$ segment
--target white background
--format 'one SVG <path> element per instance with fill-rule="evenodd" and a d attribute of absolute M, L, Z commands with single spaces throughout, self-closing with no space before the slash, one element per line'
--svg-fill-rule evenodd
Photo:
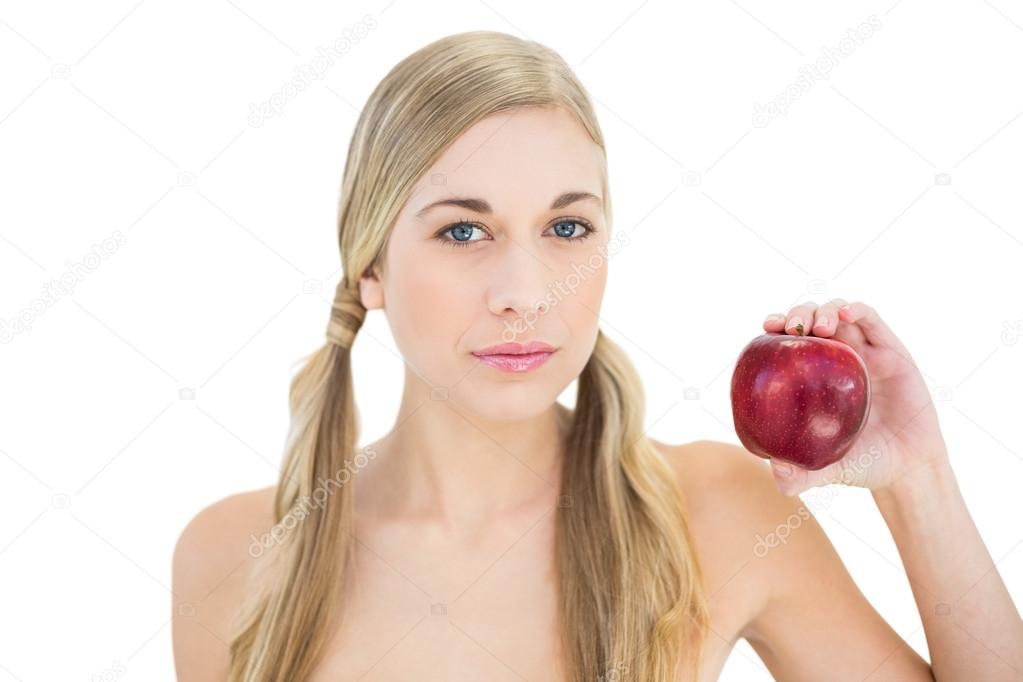
<path fill-rule="evenodd" d="M 171 680 L 170 558 L 179 531 L 200 508 L 228 494 L 275 483 L 287 425 L 286 394 L 294 363 L 321 343 L 339 265 L 334 225 L 341 172 L 358 111 L 374 86 L 399 59 L 444 34 L 489 27 L 554 46 L 573 66 L 593 97 L 608 143 L 616 231 L 630 231 L 631 244 L 613 259 L 601 327 L 629 351 L 647 386 L 650 435 L 671 443 L 707 438 L 736 442 L 727 396 L 731 364 L 766 316 L 802 301 L 841 297 L 873 304 L 910 349 L 936 396 L 943 431 L 969 508 L 1018 605 L 1023 602 L 1023 435 L 1020 380 L 1023 363 L 1023 169 L 1023 8 L 1007 0 L 776 4 L 633 2 L 620 4 L 483 2 L 129 2 L 4 4 L 0 10 L 0 326 L 0 490 L 1 680 L 114 679 Z M 926 657 L 925 640 L 898 554 L 867 492 L 837 488 L 815 512 L 862 590 L 901 636 Z M 357 390 L 366 444 L 389 428 L 400 396 L 401 366 L 381 312 L 372 311 L 354 346 Z M 250 106 L 264 101 L 369 14 L 376 25 L 314 82 L 258 127 L 249 124 Z M 767 104 L 872 14 L 881 26 L 764 127 L 753 125 L 754 104 Z M 726 667 L 723 680 L 767 680 L 771 677 L 746 643 L 739 642 Z M 42 304 L 48 284 L 63 277 L 74 287 Z M 32 327 L 15 333 L 8 326 L 20 316 Z"/>

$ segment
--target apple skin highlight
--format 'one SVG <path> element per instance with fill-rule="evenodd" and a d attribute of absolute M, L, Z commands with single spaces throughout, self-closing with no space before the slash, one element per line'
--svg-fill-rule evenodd
<path fill-rule="evenodd" d="M 839 460 L 850 450 L 866 423 L 870 408 L 871 390 L 867 369 L 861 357 L 848 344 L 828 338 L 769 332 L 752 339 L 740 353 L 732 376 L 730 394 L 735 430 L 744 447 L 752 453 L 764 458 L 775 458 L 809 470 L 819 470 Z"/>

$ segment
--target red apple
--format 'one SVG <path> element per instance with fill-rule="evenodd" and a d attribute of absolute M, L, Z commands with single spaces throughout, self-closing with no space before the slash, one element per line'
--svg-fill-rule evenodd
<path fill-rule="evenodd" d="M 735 431 L 746 449 L 761 457 L 782 460 L 810 470 L 818 470 L 842 458 L 849 450 L 864 427 L 869 413 L 871 392 L 867 370 L 862 358 L 848 345 L 835 339 L 770 332 L 754 338 L 740 353 L 732 377 L 730 393 Z"/>

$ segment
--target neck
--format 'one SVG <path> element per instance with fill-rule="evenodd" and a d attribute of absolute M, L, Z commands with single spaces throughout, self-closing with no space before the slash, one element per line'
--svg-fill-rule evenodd
<path fill-rule="evenodd" d="M 358 490 L 369 493 L 357 496 L 357 512 L 381 521 L 403 519 L 432 524 L 456 532 L 476 530 L 507 514 L 538 505 L 554 506 L 559 492 L 563 438 L 572 415 L 569 409 L 556 402 L 538 415 L 522 420 L 490 420 L 450 400 L 431 400 L 430 387 L 408 379 L 396 421 L 391 430 L 371 446 L 377 454 L 372 463 L 359 477 Z"/>

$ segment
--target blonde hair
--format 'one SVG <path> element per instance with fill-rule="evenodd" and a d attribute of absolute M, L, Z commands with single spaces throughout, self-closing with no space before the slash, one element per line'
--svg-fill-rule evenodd
<path fill-rule="evenodd" d="M 564 440 L 564 455 L 555 536 L 562 663 L 569 681 L 635 680 L 667 682 L 679 679 L 681 661 L 695 679 L 708 623 L 706 602 L 682 493 L 671 468 L 643 432 L 644 396 L 638 375 L 622 349 L 599 331 L 594 350 L 579 378 L 576 402 Z M 290 386 L 291 424 L 273 511 L 278 524 L 313 494 L 317 484 L 355 466 L 359 419 L 353 395 L 350 346 L 365 314 L 358 297 L 358 281 L 383 254 L 390 229 L 419 179 L 461 133 L 488 115 L 524 107 L 559 107 L 573 114 L 604 153 L 603 194 L 608 225 L 611 217 L 604 141 L 589 96 L 563 59 L 548 47 L 499 32 L 471 31 L 438 39 L 400 61 L 375 88 L 358 120 L 344 170 L 337 233 L 344 271 L 327 331 L 328 343 L 308 357 Z M 271 552 L 230 646 L 230 682 L 301 681 L 309 677 L 339 623 L 353 552 L 354 480 L 348 480 L 322 504 L 303 510 L 302 519 Z"/>

